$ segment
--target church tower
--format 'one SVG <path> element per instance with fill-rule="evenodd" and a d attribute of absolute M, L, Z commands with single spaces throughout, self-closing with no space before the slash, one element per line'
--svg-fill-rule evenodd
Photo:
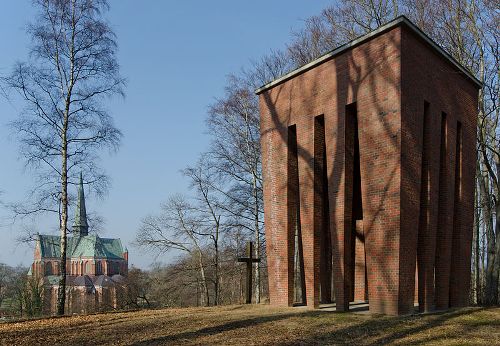
<path fill-rule="evenodd" d="M 87 221 L 85 201 L 84 191 L 83 184 L 83 178 L 80 172 L 80 179 L 78 191 L 78 198 L 76 210 L 75 218 L 73 226 L 73 233 L 75 237 L 82 236 L 87 236 L 89 227 Z"/>

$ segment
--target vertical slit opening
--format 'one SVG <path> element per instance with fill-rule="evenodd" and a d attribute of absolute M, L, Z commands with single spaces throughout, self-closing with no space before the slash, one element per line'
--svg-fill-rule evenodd
<path fill-rule="evenodd" d="M 446 216 L 448 212 L 446 206 L 448 202 L 448 172 L 447 161 L 448 149 L 447 151 L 448 141 L 447 114 L 443 112 L 441 114 L 440 141 L 439 181 L 438 218 L 438 225 L 436 235 L 435 273 L 435 297 L 437 309 L 445 309 L 449 306 L 447 286 L 445 278 L 450 266 L 447 263 L 446 252 L 448 246 L 446 232 L 448 220 Z"/>
<path fill-rule="evenodd" d="M 345 298 L 347 303 L 351 301 L 360 300 L 366 300 L 367 296 L 366 264 L 365 259 L 365 243 L 363 227 L 363 210 L 361 188 L 359 137 L 357 110 L 356 102 L 346 106 L 345 137 L 345 148 L 346 152 L 345 165 L 345 187 L 346 191 L 345 216 L 344 251 L 345 275 Z"/>
<path fill-rule="evenodd" d="M 328 188 L 327 163 L 325 135 L 325 126 L 324 115 L 315 116 L 314 129 L 314 189 L 315 233 L 318 238 L 319 236 L 320 246 L 320 302 L 325 304 L 332 302 L 332 258 L 330 228 L 330 218 Z"/>
<path fill-rule="evenodd" d="M 291 301 L 292 305 L 306 305 L 305 275 L 303 261 L 303 252 L 301 231 L 300 210 L 299 178 L 298 169 L 297 134 L 296 125 L 292 125 L 288 127 L 288 184 L 287 188 L 288 202 L 288 223 L 289 227 L 288 232 L 288 259 L 289 285 L 293 286 L 288 291 L 293 294 Z"/>
<path fill-rule="evenodd" d="M 417 280 L 416 284 L 418 295 L 418 299 L 419 311 L 424 311 L 429 304 L 427 294 L 426 286 L 430 284 L 427 280 L 429 279 L 425 272 L 429 270 L 426 266 L 426 259 L 427 255 L 425 251 L 426 244 L 429 240 L 426 236 L 429 230 L 430 216 L 430 164 L 430 151 L 431 135 L 429 111 L 429 103 L 424 100 L 423 128 L 422 137 L 421 172 L 420 204 L 419 213 L 419 220 L 417 250 Z"/>
<path fill-rule="evenodd" d="M 455 161 L 454 200 L 453 225 L 451 257 L 450 283 L 449 291 L 450 306 L 459 305 L 461 303 L 458 298 L 459 294 L 458 290 L 461 289 L 456 285 L 458 285 L 460 269 L 459 267 L 461 260 L 460 248 L 461 240 L 461 226 L 460 222 L 461 214 L 460 205 L 462 198 L 462 165 L 463 161 L 462 152 L 462 126 L 461 122 L 457 122 L 455 156 L 456 154 Z"/>

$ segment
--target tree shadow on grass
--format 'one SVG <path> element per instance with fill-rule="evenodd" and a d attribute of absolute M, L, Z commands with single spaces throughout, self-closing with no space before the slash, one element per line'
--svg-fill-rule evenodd
<path fill-rule="evenodd" d="M 158 337 L 135 343 L 133 345 L 145 345 L 160 344 L 181 342 L 195 339 L 201 337 L 215 335 L 234 330 L 255 326 L 260 324 L 282 320 L 292 317 L 297 317 L 308 313 L 310 312 L 298 313 L 260 317 L 231 321 L 221 324 L 203 328 L 192 331 L 188 331 L 180 333 Z"/>
<path fill-rule="evenodd" d="M 285 344 L 290 345 L 298 343 L 303 344 L 355 344 L 359 345 L 374 344 L 379 344 L 383 345 L 392 343 L 405 337 L 427 331 L 444 325 L 450 320 L 475 312 L 481 311 L 485 309 L 462 309 L 423 315 L 422 314 L 399 317 L 388 317 L 372 318 L 364 322 L 352 325 L 336 330 L 325 333 L 318 333 L 306 339 L 301 339 Z M 421 339 L 405 342 L 405 345 L 409 345 L 424 344 L 433 341 L 444 341 L 441 336 L 430 334 Z M 495 323 L 491 321 L 485 324 L 491 325 Z"/>
<path fill-rule="evenodd" d="M 400 317 L 375 316 L 360 323 L 355 323 L 348 326 L 326 332 L 316 332 L 306 338 L 299 337 L 291 342 L 279 343 L 283 345 L 306 344 L 356 344 L 360 345 L 369 344 L 389 344 L 407 336 L 427 331 L 444 325 L 451 320 L 480 310 L 463 309 L 426 315 L 415 315 Z M 217 325 L 170 335 L 161 336 L 135 343 L 134 345 L 169 344 L 197 342 L 196 339 L 207 336 L 212 336 L 236 330 L 248 328 L 267 323 L 294 318 L 307 317 L 305 318 L 323 317 L 327 314 L 331 314 L 332 326 L 336 321 L 337 317 L 348 315 L 355 316 L 347 313 L 316 310 L 297 313 L 251 318 L 227 322 Z M 432 341 L 439 341 L 439 337 L 435 335 L 426 335 L 424 339 L 409 342 L 408 344 L 419 344 Z M 259 343 L 258 334 L 253 342 Z"/>

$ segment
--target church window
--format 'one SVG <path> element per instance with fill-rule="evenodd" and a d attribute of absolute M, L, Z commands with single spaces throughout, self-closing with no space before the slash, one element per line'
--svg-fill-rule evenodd
<path fill-rule="evenodd" d="M 50 261 L 45 263 L 45 273 L 46 277 L 47 275 L 51 275 L 53 274 L 52 269 L 52 264 Z"/>
<path fill-rule="evenodd" d="M 102 263 L 101 261 L 97 261 L 96 264 L 96 275 L 101 275 L 103 274 L 102 269 Z"/>
<path fill-rule="evenodd" d="M 110 274 L 112 275 L 116 274 L 120 274 L 120 266 L 118 262 L 110 262 L 110 266 L 111 272 Z"/>

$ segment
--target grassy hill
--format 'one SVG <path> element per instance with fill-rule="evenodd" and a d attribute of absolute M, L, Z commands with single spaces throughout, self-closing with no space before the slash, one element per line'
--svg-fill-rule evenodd
<path fill-rule="evenodd" d="M 150 310 L 55 318 L 0 324 L 0 345 L 51 345 L 58 344 L 71 345 L 102 344 L 106 345 L 219 344 L 230 344 L 241 345 L 264 344 L 272 345 L 281 344 L 352 344 L 357 345 L 380 344 L 399 344 L 403 345 L 430 344 L 448 345 L 453 344 L 498 344 L 500 339 L 500 308 L 485 309 L 469 308 L 434 314 L 399 317 L 384 317 L 358 313 L 337 313 L 319 310 L 308 310 L 304 308 L 278 308 L 267 306 L 227 306 L 223 307 Z"/>

